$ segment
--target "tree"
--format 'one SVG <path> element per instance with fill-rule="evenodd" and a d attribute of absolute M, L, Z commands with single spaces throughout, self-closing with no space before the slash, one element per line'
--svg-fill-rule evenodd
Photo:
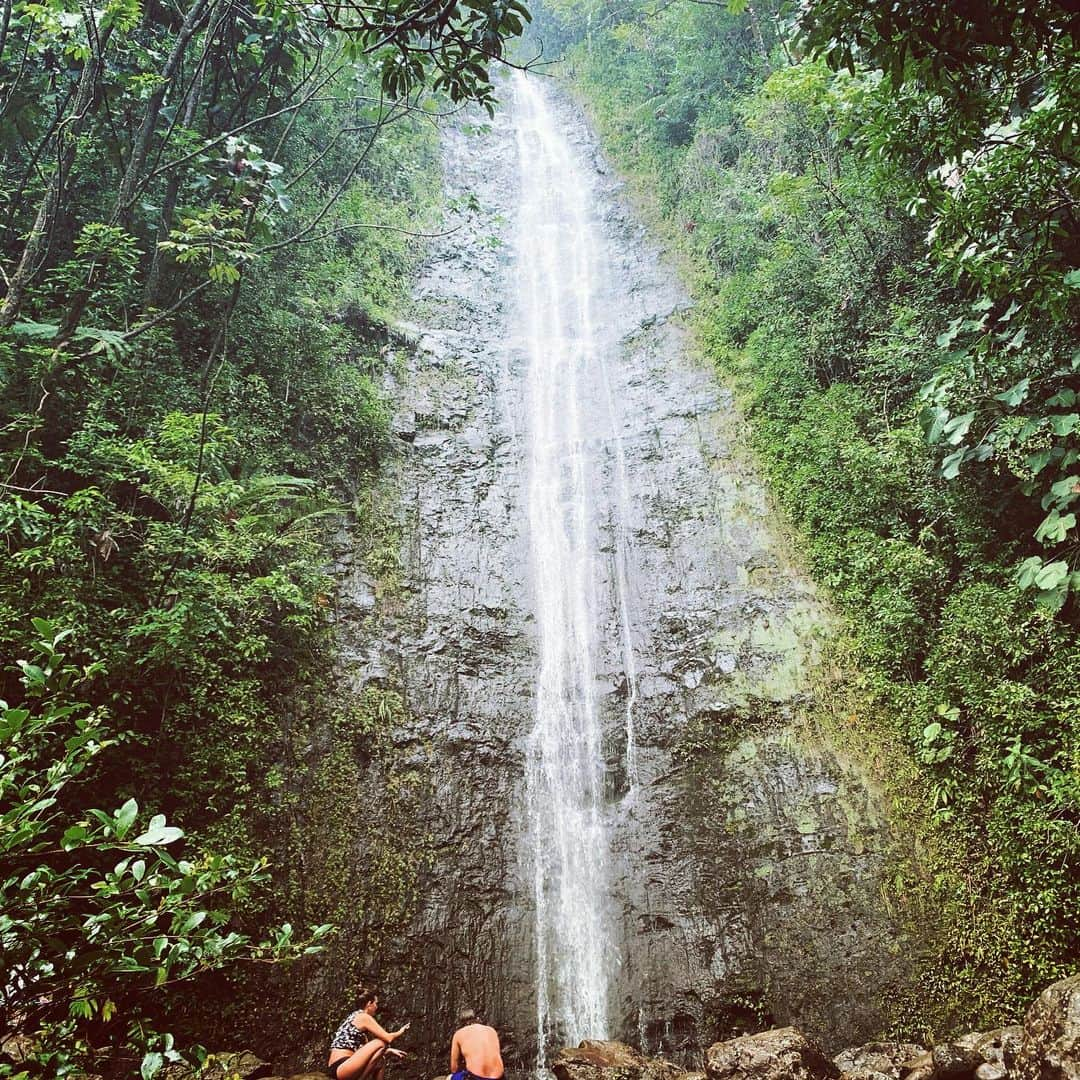
<path fill-rule="evenodd" d="M 161 815 L 146 816 L 133 798 L 111 812 L 87 806 L 82 791 L 99 756 L 118 744 L 104 712 L 73 700 L 80 687 L 100 672 L 100 662 L 76 668 L 61 649 L 72 633 L 36 618 L 35 658 L 20 661 L 24 699 L 12 705 L 0 701 L 0 833 L 0 941 L 5 967 L 0 1026 L 5 1043 L 14 1038 L 21 1052 L 17 1064 L 0 1064 L 0 1076 L 64 1076 L 126 1046 L 139 1051 L 141 1076 L 150 1080 L 167 1060 L 180 1060 L 180 1051 L 169 1034 L 158 1033 L 146 1010 L 147 993 L 243 960 L 284 960 L 315 951 L 330 927 L 319 926 L 301 940 L 287 924 L 259 943 L 230 928 L 230 909 L 267 876 L 265 863 L 245 866 L 230 858 L 203 853 L 170 854 L 185 836 Z"/>
<path fill-rule="evenodd" d="M 1074 131 L 1080 104 L 1078 65 L 1080 14 L 1073 3 L 1002 0 L 979 4 L 861 3 L 850 0 L 818 0 L 799 6 L 801 45 L 835 67 L 879 67 L 887 76 L 859 139 L 869 155 L 887 158 L 909 172 L 915 184 L 908 210 L 927 224 L 932 257 L 968 302 L 968 311 L 952 319 L 937 337 L 942 362 L 922 391 L 922 421 L 929 443 L 942 449 L 941 472 L 948 480 L 979 466 L 1012 475 L 1016 489 L 1035 503 L 1034 536 L 1016 573 L 1020 586 L 1034 589 L 1043 605 L 1056 612 L 1080 585 L 1080 535 L 1075 508 L 1080 497 L 1080 352 L 1075 345 L 1075 328 L 1080 320 L 1080 147 Z"/>

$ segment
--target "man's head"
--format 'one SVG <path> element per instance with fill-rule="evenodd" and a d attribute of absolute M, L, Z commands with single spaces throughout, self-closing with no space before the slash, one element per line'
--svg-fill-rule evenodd
<path fill-rule="evenodd" d="M 483 1023 L 482 1019 L 475 1009 L 468 1005 L 460 1010 L 458 1016 L 458 1026 L 462 1027 L 474 1024 Z"/>

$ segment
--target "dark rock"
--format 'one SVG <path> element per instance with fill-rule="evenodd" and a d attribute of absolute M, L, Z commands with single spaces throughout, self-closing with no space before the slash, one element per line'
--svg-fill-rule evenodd
<path fill-rule="evenodd" d="M 980 1034 L 973 1044 L 973 1049 L 982 1057 L 984 1064 L 1002 1065 L 1008 1073 L 1013 1071 L 1022 1045 L 1024 1029 L 1017 1025 L 994 1030 Z M 989 1080 L 986 1076 L 979 1080 Z"/>
<path fill-rule="evenodd" d="M 915 1073 L 932 1072 L 933 1068 L 933 1060 L 931 1051 L 924 1051 L 911 1058 L 903 1062 L 900 1066 L 900 1073 L 901 1077 L 908 1077 Z"/>
<path fill-rule="evenodd" d="M 840 1080 L 895 1080 L 895 1076 L 865 1067 L 861 1067 L 853 1070 L 842 1072 Z"/>
<path fill-rule="evenodd" d="M 678 1065 L 661 1059 L 647 1058 L 621 1042 L 585 1040 L 575 1049 L 567 1048 L 560 1050 L 550 1064 L 557 1080 L 674 1080 L 686 1074 Z"/>
<path fill-rule="evenodd" d="M 1033 1003 L 1025 1016 L 1023 1042 L 1016 1061 L 1016 1073 L 1021 1080 L 1077 1080 L 1080 1076 L 1080 973 L 1051 985 Z"/>
<path fill-rule="evenodd" d="M 843 1075 L 856 1079 L 871 1080 L 870 1074 L 880 1074 L 893 1080 L 900 1080 L 901 1070 L 904 1064 L 926 1053 L 925 1049 L 914 1044 L 893 1042 L 876 1042 L 861 1046 L 848 1048 L 835 1056 L 832 1060 Z"/>
<path fill-rule="evenodd" d="M 984 1061 L 970 1045 L 958 1041 L 934 1046 L 932 1053 L 933 1071 L 935 1080 L 967 1080 L 974 1075 L 975 1070 Z"/>
<path fill-rule="evenodd" d="M 600 628 L 595 670 L 612 689 L 597 703 L 608 749 L 612 966 L 609 1034 L 628 1041 L 649 1030 L 649 1042 L 693 1068 L 711 1039 L 767 1026 L 778 1015 L 837 1050 L 886 1027 L 890 1002 L 911 977 L 911 950 L 882 896 L 893 845 L 888 805 L 850 763 L 799 733 L 795 716 L 813 715 L 808 676 L 830 620 L 811 586 L 792 565 L 762 484 L 733 448 L 743 437 L 730 400 L 667 315 L 688 305 L 673 273 L 656 258 L 611 184 L 584 171 L 583 178 L 599 213 L 613 213 L 600 238 L 612 272 L 597 274 L 604 341 L 581 390 L 584 430 L 595 443 L 595 591 Z M 531 1069 L 537 1051 L 535 897 L 522 850 L 524 747 L 534 722 L 537 625 L 529 575 L 526 355 L 511 311 L 517 283 L 510 262 L 520 191 L 513 113 L 507 109 L 482 141 L 447 126 L 444 175 L 451 200 L 476 191 L 482 209 L 460 213 L 467 227 L 434 242 L 416 291 L 415 314 L 396 333 L 414 346 L 387 378 L 398 451 L 384 459 L 385 513 L 401 527 L 391 590 L 383 593 L 366 561 L 363 537 L 343 568 L 335 629 L 344 680 L 357 688 L 384 681 L 408 703 L 409 717 L 390 738 L 425 755 L 408 766 L 431 780 L 400 839 L 407 863 L 421 867 L 415 916 L 374 952 L 357 955 L 353 942 L 368 939 L 364 902 L 332 917 L 343 929 L 304 982 L 282 980 L 290 1024 L 236 1035 L 297 1067 L 324 1051 L 328 1028 L 351 1008 L 344 988 L 363 970 L 412 1027 L 409 1046 L 417 1076 L 445 1069 L 446 1037 L 462 1004 L 495 1007 L 508 1070 Z M 312 718 L 311 751 L 288 777 L 288 790 L 305 800 L 302 867 L 281 835 L 282 891 L 336 897 L 342 884 L 335 815 L 362 822 L 351 806 L 305 798 L 334 780 L 335 723 Z M 617 576 L 623 546 L 637 671 L 628 679 Z M 358 798 L 381 805 L 396 774 L 365 766 L 359 756 Z M 748 987 L 765 989 L 738 1029 L 720 1023 Z M 582 147 L 595 145 L 579 112 L 563 101 L 558 117 Z M 624 755 L 629 710 L 634 712 L 637 784 Z M 742 704 L 761 701 L 760 724 Z"/>
<path fill-rule="evenodd" d="M 709 1047 L 706 1053 L 706 1072 L 709 1080 L 826 1080 L 836 1080 L 841 1072 L 824 1054 L 821 1049 L 792 1026 L 744 1036 Z"/>
<path fill-rule="evenodd" d="M 272 1067 L 252 1052 L 245 1050 L 236 1052 L 222 1052 L 211 1054 L 201 1069 L 179 1064 L 167 1065 L 162 1074 L 163 1080 L 235 1080 L 267 1080 L 271 1075 Z"/>

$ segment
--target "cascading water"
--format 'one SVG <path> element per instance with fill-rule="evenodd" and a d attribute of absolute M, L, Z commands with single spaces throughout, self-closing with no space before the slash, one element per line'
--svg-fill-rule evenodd
<path fill-rule="evenodd" d="M 525 76 L 517 77 L 515 119 L 522 183 L 517 253 L 522 327 L 528 364 L 527 389 L 529 469 L 528 516 L 539 652 L 535 696 L 535 724 L 527 745 L 526 793 L 536 910 L 538 1068 L 544 1065 L 547 1046 L 554 1037 L 568 1044 L 609 1035 L 609 987 L 618 963 L 611 908 L 602 725 L 598 708 L 596 667 L 601 621 L 597 584 L 601 503 L 611 508 L 615 531 L 613 579 L 626 691 L 626 770 L 633 784 L 633 711 L 636 683 L 628 594 L 627 552 L 621 510 L 628 496 L 625 466 L 604 359 L 604 335 L 593 319 L 602 263 L 599 241 L 589 217 L 587 185 L 540 89 Z M 598 497 L 599 465 L 595 448 L 606 443 L 615 476 L 605 502 Z"/>

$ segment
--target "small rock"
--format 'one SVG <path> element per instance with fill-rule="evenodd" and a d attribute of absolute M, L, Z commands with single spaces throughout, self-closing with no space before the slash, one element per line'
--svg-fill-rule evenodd
<path fill-rule="evenodd" d="M 841 1071 L 827 1058 L 817 1045 L 792 1026 L 744 1036 L 711 1046 L 706 1052 L 706 1070 L 709 1080 L 826 1080 L 837 1080 Z"/>
<path fill-rule="evenodd" d="M 1003 1080 L 1009 1075 L 1007 1070 L 1003 1063 L 997 1062 L 984 1062 L 975 1069 L 974 1075 L 977 1080 Z"/>
<path fill-rule="evenodd" d="M 252 1052 L 246 1050 L 237 1052 L 219 1052 L 210 1055 L 201 1070 L 184 1065 L 169 1065 L 162 1073 L 163 1080 L 215 1080 L 266 1080 L 271 1074 L 271 1066 Z"/>
<path fill-rule="evenodd" d="M 984 1064 L 1002 1064 L 1008 1073 L 1013 1071 L 1023 1040 L 1023 1028 L 1017 1025 L 994 1030 L 982 1034 L 974 1044 L 974 1049 L 982 1057 Z"/>
<path fill-rule="evenodd" d="M 869 1073 L 883 1074 L 892 1080 L 900 1080 L 901 1070 L 906 1063 L 927 1053 L 923 1047 L 913 1044 L 893 1042 L 876 1042 L 843 1050 L 832 1059 L 842 1074 L 854 1080 L 873 1080 Z"/>
<path fill-rule="evenodd" d="M 577 1049 L 567 1048 L 559 1051 L 551 1063 L 551 1068 L 558 1080 L 677 1080 L 685 1071 L 677 1065 L 661 1059 L 647 1058 L 626 1045 L 615 1041 L 584 1040 Z"/>
<path fill-rule="evenodd" d="M 1016 1060 L 1016 1072 L 1021 1080 L 1080 1080 L 1080 973 L 1051 985 L 1036 999 L 1027 1012 L 1023 1026 L 1024 1034 L 1021 1048 Z"/>
<path fill-rule="evenodd" d="M 932 1053 L 933 1071 L 935 1080 L 969 1080 L 983 1060 L 970 1044 L 972 1040 L 968 1038 L 966 1043 L 960 1041 L 934 1046 Z"/>
<path fill-rule="evenodd" d="M 917 1055 L 904 1061 L 900 1067 L 900 1076 L 907 1077 L 917 1072 L 928 1071 L 933 1071 L 933 1059 L 930 1051 L 923 1051 Z"/>

